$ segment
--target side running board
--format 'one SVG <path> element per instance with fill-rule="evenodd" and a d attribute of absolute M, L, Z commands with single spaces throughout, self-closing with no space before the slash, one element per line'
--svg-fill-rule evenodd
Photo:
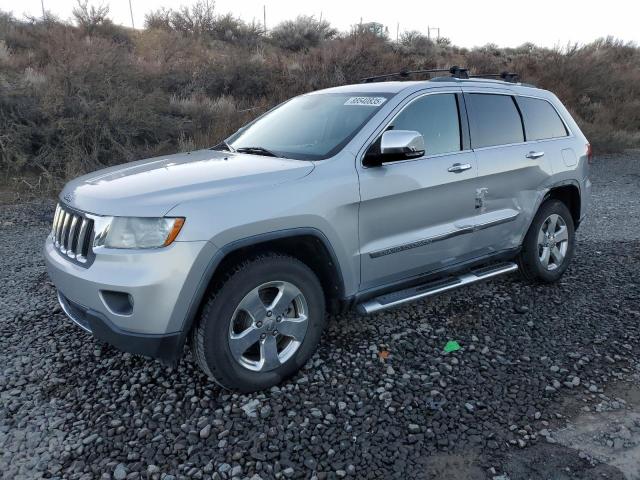
<path fill-rule="evenodd" d="M 371 299 L 357 305 L 357 311 L 362 314 L 370 314 L 378 311 L 383 310 L 416 300 L 421 299 L 441 293 L 483 280 L 514 271 L 518 269 L 517 263 L 509 262 L 505 262 L 475 269 L 463 274 L 457 276 L 453 276 L 405 289 L 385 294 Z"/>

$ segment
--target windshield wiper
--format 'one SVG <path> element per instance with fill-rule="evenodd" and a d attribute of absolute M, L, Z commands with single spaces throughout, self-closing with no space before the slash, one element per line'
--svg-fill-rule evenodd
<path fill-rule="evenodd" d="M 210 148 L 212 150 L 221 150 L 225 151 L 234 152 L 235 150 L 225 141 L 223 141 Z"/>
<path fill-rule="evenodd" d="M 270 150 L 266 149 L 262 147 L 242 147 L 235 150 L 236 152 L 240 153 L 255 154 L 268 156 L 281 158 L 281 156 L 277 154 Z"/>

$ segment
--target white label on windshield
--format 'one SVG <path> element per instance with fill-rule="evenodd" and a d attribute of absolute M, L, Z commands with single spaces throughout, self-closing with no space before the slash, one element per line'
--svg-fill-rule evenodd
<path fill-rule="evenodd" d="M 370 106 L 377 107 L 381 105 L 386 101 L 386 97 L 378 97 L 360 96 L 358 97 L 352 97 L 347 100 L 344 105 L 353 105 Z"/>

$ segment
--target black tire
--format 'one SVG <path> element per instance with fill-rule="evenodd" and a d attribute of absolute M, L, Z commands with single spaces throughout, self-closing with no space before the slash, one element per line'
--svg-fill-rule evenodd
<path fill-rule="evenodd" d="M 561 201 L 554 199 L 547 199 L 539 208 L 525 237 L 518 259 L 519 269 L 524 278 L 530 281 L 545 283 L 556 282 L 566 270 L 574 254 L 575 242 L 575 232 L 573 218 L 567 206 Z M 545 221 L 552 215 L 558 215 L 566 225 L 568 236 L 566 253 L 562 261 L 551 270 L 544 266 L 540 258 L 540 248 L 538 244 L 538 235 Z"/>
<path fill-rule="evenodd" d="M 241 391 L 246 393 L 266 389 L 278 384 L 299 370 L 315 352 L 326 323 L 324 294 L 318 278 L 306 264 L 292 257 L 279 254 L 273 253 L 252 258 L 238 265 L 228 273 L 206 300 L 199 322 L 193 329 L 191 343 L 195 359 L 204 372 L 224 388 Z M 308 311 L 306 332 L 295 353 L 278 367 L 269 371 L 254 371 L 241 364 L 232 354 L 230 344 L 230 326 L 237 308 L 243 299 L 259 286 L 271 282 L 287 282 L 295 286 L 303 296 Z M 252 346 L 260 351 L 262 343 L 260 341 Z"/>

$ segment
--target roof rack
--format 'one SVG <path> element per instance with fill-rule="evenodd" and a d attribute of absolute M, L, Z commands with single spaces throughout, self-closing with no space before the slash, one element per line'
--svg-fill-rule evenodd
<path fill-rule="evenodd" d="M 362 83 L 370 83 L 389 79 L 398 78 L 403 79 L 413 75 L 449 72 L 452 78 L 462 79 L 479 78 L 496 78 L 509 83 L 517 83 L 519 80 L 519 74 L 505 71 L 500 73 L 491 73 L 470 75 L 467 68 L 457 66 L 453 66 L 449 68 L 410 70 L 404 69 L 398 72 L 362 78 Z M 444 80 L 450 77 L 439 77 L 435 80 Z"/>
<path fill-rule="evenodd" d="M 506 82 L 513 83 L 517 83 L 519 78 L 519 74 L 505 71 L 498 74 L 482 74 L 470 75 L 469 78 L 499 78 Z"/>
<path fill-rule="evenodd" d="M 361 83 L 370 83 L 382 80 L 399 77 L 400 78 L 406 78 L 412 75 L 449 72 L 453 78 L 469 78 L 467 69 L 457 66 L 454 66 L 447 68 L 412 70 L 405 69 L 398 72 L 363 78 Z"/>

